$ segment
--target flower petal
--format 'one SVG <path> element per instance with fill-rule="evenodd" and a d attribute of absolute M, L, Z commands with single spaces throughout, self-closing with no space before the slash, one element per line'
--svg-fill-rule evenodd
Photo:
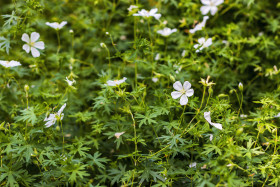
<path fill-rule="evenodd" d="M 154 17 L 155 19 L 159 20 L 161 16 L 161 14 L 155 14 Z"/>
<path fill-rule="evenodd" d="M 214 3 L 215 6 L 217 6 L 225 2 L 223 1 L 225 0 L 216 0 Z"/>
<path fill-rule="evenodd" d="M 31 42 L 35 42 L 39 39 L 40 35 L 40 34 L 36 32 L 32 32 L 31 35 L 31 40 L 30 38 Z"/>
<path fill-rule="evenodd" d="M 210 8 L 211 15 L 215 15 L 218 10 L 219 9 L 215 6 L 214 6 Z"/>
<path fill-rule="evenodd" d="M 66 102 L 59 110 L 57 114 L 60 116 L 66 106 Z"/>
<path fill-rule="evenodd" d="M 177 99 L 182 96 L 182 93 L 178 91 L 173 91 L 171 94 L 171 95 L 173 99 Z"/>
<path fill-rule="evenodd" d="M 211 125 L 221 130 L 222 130 L 222 125 L 218 123 L 210 123 Z"/>
<path fill-rule="evenodd" d="M 205 5 L 210 5 L 210 0 L 201 0 L 201 3 Z"/>
<path fill-rule="evenodd" d="M 155 16 L 153 15 L 159 10 L 156 8 L 152 9 L 149 11 L 149 12 L 151 16 Z"/>
<path fill-rule="evenodd" d="M 31 47 L 31 52 L 33 57 L 35 57 L 35 58 L 40 56 L 40 52 L 36 49 L 37 48 Z"/>
<path fill-rule="evenodd" d="M 210 47 L 208 46 L 212 45 L 212 38 L 209 38 L 209 40 L 208 38 L 204 44 L 204 47 Z"/>
<path fill-rule="evenodd" d="M 29 43 L 29 36 L 25 33 L 23 34 L 21 40 L 22 38 L 22 41 Z"/>
<path fill-rule="evenodd" d="M 193 96 L 194 92 L 194 90 L 192 89 L 190 89 L 186 91 L 185 95 L 189 97 L 192 96 Z"/>
<path fill-rule="evenodd" d="M 182 105 L 186 105 L 188 102 L 188 98 L 185 94 L 183 95 L 182 96 L 180 100 L 180 104 Z"/>
<path fill-rule="evenodd" d="M 201 10 L 202 15 L 206 15 L 210 10 L 211 9 L 210 6 L 203 6 L 200 8 L 200 12 Z"/>
<path fill-rule="evenodd" d="M 173 85 L 173 88 L 178 91 L 180 91 L 184 88 L 183 87 L 180 81 L 176 81 Z"/>
<path fill-rule="evenodd" d="M 204 117 L 207 122 L 211 124 L 212 122 L 211 123 L 210 111 L 208 112 L 204 112 Z"/>
<path fill-rule="evenodd" d="M 187 81 L 185 81 L 183 85 L 184 90 L 186 91 L 190 89 L 191 87 L 191 83 L 190 83 Z"/>
<path fill-rule="evenodd" d="M 30 46 L 26 44 L 23 45 L 23 50 L 25 50 L 28 54 L 30 51 Z"/>
<path fill-rule="evenodd" d="M 205 43 L 205 38 L 203 37 L 198 39 L 198 43 L 202 45 L 203 44 Z"/>
<path fill-rule="evenodd" d="M 44 49 L 45 48 L 44 43 L 45 42 L 39 41 L 41 42 L 36 42 L 34 45 L 34 47 L 40 49 Z"/>

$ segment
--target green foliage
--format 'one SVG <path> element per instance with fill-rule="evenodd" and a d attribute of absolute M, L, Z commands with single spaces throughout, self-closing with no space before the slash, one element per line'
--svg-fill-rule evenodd
<path fill-rule="evenodd" d="M 146 1 L 102 0 L 0 0 L 0 51 L 1 55 L 0 80 L 0 186 L 197 186 L 279 186 L 280 171 L 279 142 L 280 136 L 278 131 L 280 112 L 279 85 L 280 35 L 280 3 L 276 0 L 226 0 L 219 5 L 215 15 L 207 14 L 209 17 L 204 28 L 192 34 L 190 30 L 204 19 L 200 9 L 203 5 L 200 0 L 150 0 Z M 195 95 L 188 97 L 187 105 L 181 105 L 179 100 L 171 96 L 175 81 L 189 81 Z M 149 10 L 156 7 L 161 15 L 160 19 L 132 16 L 143 8 Z M 198 52 L 194 47 L 202 37 L 212 40 L 212 44 Z M 23 33 L 30 35 L 34 32 L 41 34 L 37 41 L 22 41 Z M 165 38 L 157 32 L 166 27 L 178 30 Z M 24 44 L 34 47 L 39 46 L 40 57 L 34 57 L 32 50 L 28 53 Z M 53 23 L 67 21 L 66 25 L 59 29 L 52 28 L 46 22 Z M 12 60 L 20 62 L 22 66 L 12 67 L 4 67 L 5 63 L 10 64 Z M 139 7 L 128 11 L 131 4 Z M 44 42 L 44 47 L 38 45 L 39 40 Z M 191 91 L 183 89 L 181 93 Z M 211 119 L 206 115 L 209 111 Z"/>

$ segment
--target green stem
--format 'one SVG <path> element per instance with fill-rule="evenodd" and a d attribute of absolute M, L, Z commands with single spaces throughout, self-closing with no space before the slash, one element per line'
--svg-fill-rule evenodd
<path fill-rule="evenodd" d="M 60 41 L 59 31 L 58 30 L 56 31 L 57 35 L 58 45 L 57 51 L 57 55 L 59 53 L 60 49 L 61 46 Z"/>

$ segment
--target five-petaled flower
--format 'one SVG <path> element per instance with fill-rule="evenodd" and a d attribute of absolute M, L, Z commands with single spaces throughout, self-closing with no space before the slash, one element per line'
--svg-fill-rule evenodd
<path fill-rule="evenodd" d="M 166 37 L 170 35 L 175 32 L 177 32 L 177 31 L 176 27 L 175 29 L 171 29 L 166 27 L 167 28 L 165 28 L 162 30 L 158 30 L 157 33 L 163 35 L 161 36 L 166 36 Z"/>
<path fill-rule="evenodd" d="M 199 30 L 203 30 L 201 29 L 204 28 L 206 24 L 206 22 L 209 18 L 209 16 L 205 16 L 204 15 L 203 20 L 202 22 L 197 24 L 194 28 L 189 30 L 189 32 L 193 34 L 194 33 Z"/>
<path fill-rule="evenodd" d="M 195 44 L 194 47 L 196 50 L 197 48 L 196 52 L 200 52 L 201 50 L 210 46 L 211 44 L 212 46 L 212 38 L 207 39 L 207 40 L 203 37 L 201 38 L 199 38 L 198 41 L 199 44 Z"/>
<path fill-rule="evenodd" d="M 178 91 L 173 91 L 171 94 L 171 95 L 173 99 L 177 99 L 180 98 L 180 104 L 182 105 L 186 105 L 188 102 L 188 97 L 192 96 L 194 94 L 194 90 L 193 89 L 189 89 L 191 88 L 191 84 L 187 81 L 185 81 L 183 85 L 182 85 L 180 81 L 176 81 L 173 85 L 174 89 Z"/>
<path fill-rule="evenodd" d="M 152 10 L 148 11 L 144 9 L 142 9 L 141 11 L 137 11 L 139 12 L 132 15 L 134 16 L 140 16 L 145 18 L 152 17 L 153 17 L 158 20 L 161 16 L 162 15 L 157 13 L 158 9 L 157 8 L 153 8 L 155 9 L 150 9 Z"/>
<path fill-rule="evenodd" d="M 215 14 L 218 10 L 217 6 L 223 3 L 225 1 L 223 0 L 201 0 L 201 2 L 204 6 L 201 7 L 200 10 L 203 15 L 205 15 L 209 12 L 212 14 L 210 15 L 215 15 Z"/>
<path fill-rule="evenodd" d="M 211 125 L 221 130 L 222 130 L 222 125 L 218 123 L 214 123 L 211 121 L 210 112 L 211 111 L 207 112 L 204 112 L 204 117 L 207 122 Z"/>
<path fill-rule="evenodd" d="M 5 67 L 8 68 L 12 67 L 21 66 L 21 63 L 17 61 L 11 60 L 13 61 L 4 61 L 0 60 L 0 64 Z"/>
<path fill-rule="evenodd" d="M 44 125 L 47 127 L 49 127 L 55 124 L 58 119 L 61 120 L 63 119 L 64 115 L 63 113 L 62 113 L 65 107 L 66 107 L 66 102 L 59 110 L 58 112 L 54 114 L 50 114 L 49 117 L 47 117 L 43 120 L 48 122 Z"/>
<path fill-rule="evenodd" d="M 67 24 L 67 21 L 63 21 L 59 24 L 58 22 L 49 23 L 51 22 L 46 22 L 46 26 L 47 25 L 51 27 L 56 30 L 59 30 Z"/>
<path fill-rule="evenodd" d="M 108 80 L 107 83 L 108 86 L 117 86 L 125 82 L 127 79 L 126 77 L 122 77 L 124 78 L 120 80 L 115 80 L 111 81 L 113 80 Z"/>
<path fill-rule="evenodd" d="M 43 49 L 45 48 L 44 43 L 43 41 L 35 42 L 39 39 L 40 35 L 40 34 L 36 32 L 32 32 L 30 37 L 25 33 L 23 34 L 21 39 L 23 39 L 21 40 L 25 42 L 28 43 L 23 45 L 23 49 L 28 53 L 29 53 L 31 49 L 31 52 L 33 57 L 38 57 L 40 56 L 40 52 L 36 49 Z"/>

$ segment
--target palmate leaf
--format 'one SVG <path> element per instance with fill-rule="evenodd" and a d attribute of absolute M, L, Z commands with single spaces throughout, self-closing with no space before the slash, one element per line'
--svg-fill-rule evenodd
<path fill-rule="evenodd" d="M 87 163 L 90 165 L 94 165 L 94 164 L 103 169 L 105 169 L 105 165 L 102 163 L 108 163 L 106 162 L 110 160 L 106 158 L 100 158 L 101 154 L 102 153 L 96 152 L 95 151 L 94 156 L 90 155 L 88 155 L 89 159 L 93 159 Z"/>
<path fill-rule="evenodd" d="M 5 19 L 7 19 L 4 24 L 3 26 L 5 27 L 13 25 L 16 25 L 18 20 L 20 19 L 22 19 L 14 14 L 16 14 L 15 11 L 14 12 L 13 10 L 11 15 L 3 15 L 1 16 Z"/>
<path fill-rule="evenodd" d="M 0 49 L 5 49 L 7 54 L 9 54 L 10 44 L 10 40 L 4 37 L 0 37 Z"/>
<path fill-rule="evenodd" d="M 72 184 L 78 180 L 78 178 L 84 179 L 83 178 L 90 175 L 85 171 L 84 170 L 86 169 L 87 165 L 73 164 L 75 165 L 69 165 L 63 168 L 62 167 L 62 171 L 67 173 L 71 173 L 69 179 L 68 179 L 71 184 L 72 182 Z"/>
<path fill-rule="evenodd" d="M 21 116 L 16 117 L 16 121 L 18 122 L 21 121 L 31 123 L 33 126 L 37 121 L 37 117 L 35 113 L 35 109 L 34 107 L 30 107 L 26 109 L 19 111 L 22 113 Z"/>

